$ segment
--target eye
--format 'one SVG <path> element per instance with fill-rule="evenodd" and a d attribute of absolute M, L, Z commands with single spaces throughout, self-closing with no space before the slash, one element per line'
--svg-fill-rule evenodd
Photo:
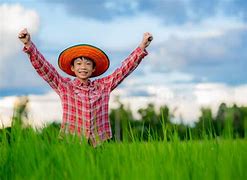
<path fill-rule="evenodd" d="M 81 62 L 79 61 L 75 64 L 80 65 L 81 65 Z"/>

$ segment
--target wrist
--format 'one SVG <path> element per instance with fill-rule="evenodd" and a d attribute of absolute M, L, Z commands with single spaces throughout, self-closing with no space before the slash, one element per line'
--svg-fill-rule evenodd
<path fill-rule="evenodd" d="M 24 44 L 25 48 L 27 48 L 28 49 L 31 45 L 31 41 L 26 42 Z"/>
<path fill-rule="evenodd" d="M 139 48 L 144 51 L 146 47 L 142 44 L 141 45 L 140 43 Z"/>

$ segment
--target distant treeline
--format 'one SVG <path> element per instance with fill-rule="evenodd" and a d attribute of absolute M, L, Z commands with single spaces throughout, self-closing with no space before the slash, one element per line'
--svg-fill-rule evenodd
<path fill-rule="evenodd" d="M 236 104 L 231 107 L 227 107 L 225 103 L 223 103 L 219 106 L 216 117 L 213 117 L 211 109 L 207 108 L 201 108 L 201 115 L 198 120 L 193 126 L 184 124 L 175 124 L 170 121 L 174 117 L 167 106 L 161 106 L 158 112 L 155 109 L 154 104 L 150 104 L 145 108 L 139 109 L 138 112 L 141 117 L 141 120 L 135 120 L 132 113 L 129 109 L 124 108 L 124 105 L 120 103 L 120 108 L 111 110 L 110 117 L 111 122 L 114 135 L 116 140 L 130 139 L 136 138 L 135 139 L 149 140 L 150 138 L 160 140 L 170 140 L 175 137 L 179 138 L 180 140 L 193 139 L 218 138 L 220 137 L 225 138 L 242 138 L 247 137 L 247 107 L 238 107 Z"/>
<path fill-rule="evenodd" d="M 154 104 L 150 104 L 145 108 L 139 109 L 138 112 L 141 120 L 135 119 L 130 109 L 125 108 L 123 104 L 119 101 L 119 108 L 110 110 L 110 118 L 113 134 L 113 141 L 131 141 L 140 140 L 144 141 L 155 140 L 171 140 L 175 138 L 181 140 L 213 138 L 242 138 L 247 137 L 247 107 L 238 107 L 236 104 L 229 108 L 224 102 L 219 106 L 216 117 L 213 117 L 211 109 L 207 108 L 201 108 L 201 115 L 198 120 L 193 126 L 184 124 L 175 124 L 170 121 L 174 117 L 167 106 L 163 106 L 158 109 L 160 110 L 156 112 Z M 24 103 L 20 103 L 15 107 L 12 124 L 25 124 L 25 120 L 27 117 L 27 113 L 26 106 L 29 100 L 25 100 Z M 60 124 L 52 123 L 43 129 L 43 131 L 51 130 L 55 134 L 59 132 Z"/>

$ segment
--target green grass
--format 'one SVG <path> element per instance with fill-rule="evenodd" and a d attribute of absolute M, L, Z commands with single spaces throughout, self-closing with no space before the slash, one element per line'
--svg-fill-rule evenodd
<path fill-rule="evenodd" d="M 72 137 L 62 141 L 57 138 L 57 132 L 48 130 L 38 133 L 31 129 L 12 128 L 11 133 L 6 131 L 2 132 L 0 138 L 0 179 L 99 179 L 125 179 L 129 180 L 134 179 L 181 179 L 185 180 L 190 179 L 208 179 L 223 179 L 221 180 L 243 179 L 247 179 L 247 139 L 212 139 L 179 141 L 178 137 L 169 142 L 165 141 L 150 140 L 149 142 L 136 141 L 132 142 L 108 142 L 95 149 L 84 142 L 80 143 Z"/>

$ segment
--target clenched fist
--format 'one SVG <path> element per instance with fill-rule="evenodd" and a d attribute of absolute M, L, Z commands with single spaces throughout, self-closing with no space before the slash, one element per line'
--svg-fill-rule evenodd
<path fill-rule="evenodd" d="M 148 47 L 151 42 L 153 39 L 152 33 L 151 35 L 149 32 L 145 32 L 147 33 L 144 33 L 142 42 L 141 43 L 139 46 L 143 51 L 146 47 Z"/>
<path fill-rule="evenodd" d="M 18 37 L 26 47 L 30 46 L 31 44 L 31 37 L 29 33 L 26 28 L 21 31 L 20 32 L 18 36 Z"/>

